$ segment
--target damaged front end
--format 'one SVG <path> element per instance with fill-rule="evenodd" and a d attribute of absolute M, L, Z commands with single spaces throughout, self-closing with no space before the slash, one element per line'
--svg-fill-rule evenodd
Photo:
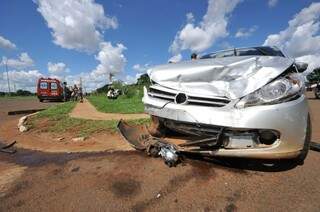
<path fill-rule="evenodd" d="M 122 136 L 137 150 L 146 152 L 149 156 L 156 157 L 161 156 L 167 165 L 171 167 L 177 165 L 181 160 L 181 158 L 185 153 L 200 154 L 204 156 L 211 156 L 212 153 L 222 148 L 231 150 L 234 149 L 253 149 L 258 147 L 267 147 L 276 142 L 279 137 L 279 133 L 271 130 L 269 131 L 249 130 L 236 130 L 220 127 L 209 126 L 178 122 L 171 120 L 161 120 L 161 126 L 159 126 L 158 121 L 150 126 L 152 127 L 142 126 L 131 126 L 121 120 L 118 124 L 118 128 Z M 176 133 L 162 131 L 165 128 L 174 130 Z M 154 126 L 155 126 L 163 132 L 154 130 Z"/>
<path fill-rule="evenodd" d="M 143 100 L 145 111 L 153 117 L 153 127 L 145 131 L 151 140 L 158 142 L 161 135 L 166 137 L 160 139 L 161 143 L 172 146 L 175 151 L 168 151 L 178 154 L 188 152 L 209 156 L 258 158 L 269 159 L 295 158 L 305 154 L 309 147 L 310 139 L 310 123 L 307 99 L 304 94 L 304 80 L 299 73 L 299 68 L 293 60 L 284 56 L 254 55 L 240 56 L 244 50 L 235 50 L 234 56 L 228 57 L 203 59 L 159 66 L 153 68 L 148 71 L 152 84 L 148 90 L 145 87 Z M 167 136 L 166 131 L 175 132 L 186 136 L 178 141 Z M 120 129 L 121 133 L 126 137 L 127 132 Z M 252 54 L 252 49 L 246 50 L 248 54 Z"/>

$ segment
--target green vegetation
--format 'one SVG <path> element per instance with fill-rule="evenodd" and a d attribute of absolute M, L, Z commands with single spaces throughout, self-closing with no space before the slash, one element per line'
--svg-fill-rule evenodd
<path fill-rule="evenodd" d="M 46 132 L 62 133 L 66 132 L 80 136 L 87 136 L 94 133 L 106 130 L 111 131 L 115 131 L 117 126 L 118 121 L 112 120 L 108 121 L 90 120 L 81 119 L 69 117 L 68 114 L 72 111 L 76 104 L 75 102 L 68 102 L 56 105 L 38 113 L 37 115 L 32 117 L 29 123 L 31 128 L 36 128 Z M 143 86 L 149 86 L 150 82 L 148 75 L 142 75 L 136 84 L 131 85 L 127 85 L 119 81 L 115 81 L 110 85 L 106 85 L 98 89 L 95 93 L 88 97 L 89 101 L 101 112 L 114 113 L 141 113 L 145 110 L 142 102 L 143 90 Z M 123 93 L 115 100 L 107 99 L 106 93 L 111 88 L 118 89 Z M 151 121 L 148 119 L 129 120 L 129 123 L 137 125 L 146 124 Z"/>
<path fill-rule="evenodd" d="M 320 82 L 320 67 L 315 69 L 314 69 L 312 73 L 311 71 L 311 73 L 307 75 L 307 78 L 310 83 L 316 83 Z"/>
<path fill-rule="evenodd" d="M 112 100 L 107 98 L 106 95 L 95 95 L 88 97 L 88 99 L 91 103 L 91 104 L 95 106 L 98 111 L 108 113 L 141 113 L 144 111 L 144 107 L 141 98 L 142 100 L 142 91 L 140 90 L 132 91 L 126 93 L 131 95 L 122 95 L 117 98 L 119 99 Z"/>
<path fill-rule="evenodd" d="M 88 99 L 91 103 L 91 104 L 95 106 L 98 111 L 108 113 L 140 113 L 144 112 L 144 106 L 142 102 L 143 92 L 143 87 L 146 86 L 146 87 L 150 86 L 150 80 L 147 74 L 144 74 L 139 77 L 136 84 L 127 85 L 120 81 L 115 81 L 111 84 L 108 84 L 102 87 L 97 89 L 95 93 L 91 95 Z M 108 99 L 106 95 L 108 90 L 111 88 L 120 90 L 122 94 L 118 98 L 114 100 Z"/>
<path fill-rule="evenodd" d="M 20 97 L 23 96 L 35 96 L 35 93 L 30 93 L 32 92 L 25 90 L 19 89 L 15 92 L 0 92 L 0 97 L 2 97 L 11 96 L 9 97 L 16 96 Z"/>
<path fill-rule="evenodd" d="M 60 133 L 68 132 L 76 134 L 76 136 L 88 136 L 93 133 L 104 131 L 104 130 L 115 131 L 118 121 L 113 120 L 107 121 L 88 120 L 69 117 L 68 113 L 69 114 L 75 106 L 77 104 L 74 102 L 65 102 L 67 103 L 60 104 L 49 108 L 45 110 L 40 112 L 35 116 L 31 118 L 30 123 L 31 127 L 33 128 L 37 127 L 41 129 L 41 131 L 49 132 Z M 137 120 L 127 121 L 132 124 L 145 124 L 149 122 L 149 119 L 139 119 Z M 40 123 L 44 123 L 45 121 L 45 125 Z"/>
<path fill-rule="evenodd" d="M 39 112 L 35 117 L 40 118 L 47 118 L 50 120 L 54 120 L 52 121 L 58 120 L 62 118 L 64 118 L 64 116 L 66 116 L 72 111 L 76 104 L 76 102 L 64 102 L 66 103 L 56 105 L 48 108 L 49 109 L 44 110 Z"/>
<path fill-rule="evenodd" d="M 148 75 L 147 74 L 143 74 L 137 79 L 137 83 L 129 85 L 124 84 L 121 80 L 116 80 L 111 83 L 112 84 L 107 84 L 99 88 L 98 87 L 94 93 L 95 95 L 100 94 L 106 94 L 111 87 L 114 89 L 118 89 L 122 91 L 126 94 L 126 90 L 131 87 L 137 87 L 141 88 L 144 86 L 149 87 L 150 85 L 150 79 Z"/>

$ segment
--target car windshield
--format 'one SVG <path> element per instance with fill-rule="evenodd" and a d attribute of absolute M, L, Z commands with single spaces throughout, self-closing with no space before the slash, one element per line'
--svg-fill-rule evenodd
<path fill-rule="evenodd" d="M 53 82 L 49 85 L 51 85 L 51 90 L 57 90 L 57 83 Z"/>
<path fill-rule="evenodd" d="M 46 83 L 48 82 L 40 82 L 40 89 L 47 89 L 48 84 Z"/>
<path fill-rule="evenodd" d="M 276 56 L 285 57 L 283 53 L 278 49 L 273 47 L 263 46 L 265 47 L 261 47 L 243 48 L 238 48 L 222 51 L 217 52 L 208 54 L 201 57 L 200 59 L 217 58 L 227 57 L 236 56 Z"/>

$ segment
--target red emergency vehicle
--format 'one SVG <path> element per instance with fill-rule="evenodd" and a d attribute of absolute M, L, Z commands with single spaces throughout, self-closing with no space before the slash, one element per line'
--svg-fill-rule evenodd
<path fill-rule="evenodd" d="M 37 89 L 37 96 L 40 102 L 41 102 L 44 100 L 49 100 L 62 101 L 63 99 L 63 88 L 59 80 L 54 78 L 40 78 L 39 80 L 38 78 Z"/>

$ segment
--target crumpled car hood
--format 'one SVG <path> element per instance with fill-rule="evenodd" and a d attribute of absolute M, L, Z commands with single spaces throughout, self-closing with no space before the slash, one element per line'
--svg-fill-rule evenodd
<path fill-rule="evenodd" d="M 260 88 L 282 73 L 293 64 L 294 60 L 292 59 L 282 57 L 262 56 L 240 56 L 236 57 L 230 57 L 211 59 L 201 59 L 193 61 L 188 61 L 157 66 L 147 70 L 151 80 L 162 86 L 188 93 L 209 96 L 224 96 L 233 99 L 238 99 Z"/>

